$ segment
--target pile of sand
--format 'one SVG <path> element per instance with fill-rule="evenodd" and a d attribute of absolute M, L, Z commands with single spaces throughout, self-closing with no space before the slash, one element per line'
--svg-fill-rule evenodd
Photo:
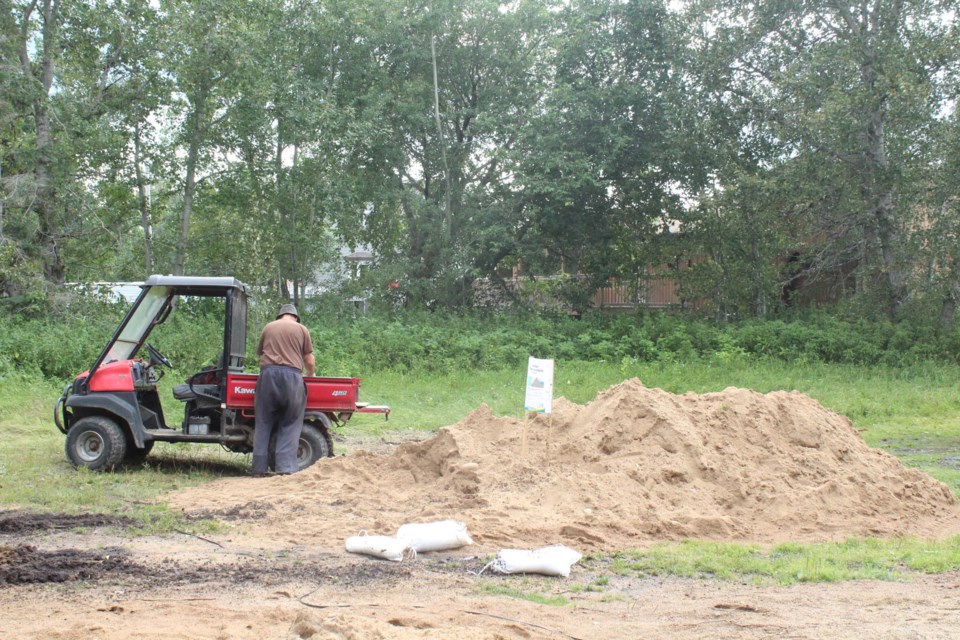
<path fill-rule="evenodd" d="M 520 419 L 495 417 L 485 405 L 427 441 L 402 445 L 390 456 L 364 452 L 323 460 L 298 475 L 265 479 L 229 479 L 178 492 L 171 503 L 186 510 L 267 509 L 267 516 L 250 525 L 267 539 L 340 547 L 345 538 L 362 530 L 392 535 L 400 524 L 444 518 L 463 520 L 477 544 L 487 548 L 538 546 L 561 542 L 583 549 L 610 549 L 644 546 L 656 540 L 686 538 L 767 542 L 833 540 L 853 535 L 939 537 L 960 532 L 960 504 L 946 486 L 884 452 L 869 447 L 848 420 L 798 392 L 758 393 L 733 387 L 719 393 L 678 395 L 646 387 L 636 379 L 611 387 L 585 406 L 558 399 L 551 414 L 539 415 L 525 427 Z"/>

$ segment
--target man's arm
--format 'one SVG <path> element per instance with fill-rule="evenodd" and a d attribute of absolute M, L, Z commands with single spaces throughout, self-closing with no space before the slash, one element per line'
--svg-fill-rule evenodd
<path fill-rule="evenodd" d="M 313 353 L 310 353 L 304 356 L 305 374 L 307 376 L 315 376 L 315 357 Z"/>
<path fill-rule="evenodd" d="M 315 358 L 313 352 L 313 348 L 312 339 L 309 330 L 302 325 L 304 337 L 303 350 L 303 356 L 305 368 L 305 375 L 310 376 L 315 376 Z"/>

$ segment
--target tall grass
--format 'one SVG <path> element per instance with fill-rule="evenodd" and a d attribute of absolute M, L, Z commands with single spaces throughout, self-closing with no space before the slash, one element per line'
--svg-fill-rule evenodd
<path fill-rule="evenodd" d="M 824 313 L 788 322 L 780 320 L 720 324 L 694 318 L 658 313 L 613 316 L 594 313 L 583 319 L 477 314 L 468 316 L 416 313 L 338 318 L 319 311 L 303 311 L 303 319 L 313 334 L 319 371 L 332 375 L 364 375 L 372 371 L 448 373 L 460 370 L 494 371 L 523 365 L 529 355 L 568 361 L 601 362 L 629 367 L 637 363 L 680 363 L 701 360 L 720 363 L 747 358 L 803 365 L 820 363 L 865 366 L 906 367 L 960 363 L 960 328 L 939 332 L 929 325 L 896 325 L 880 320 L 843 321 Z M 125 310 L 121 305 L 85 305 L 74 303 L 45 313 L 15 314 L 0 309 L 0 375 L 12 368 L 41 373 L 46 377 L 64 380 L 89 367 L 112 334 Z M 181 303 L 166 323 L 158 327 L 149 340 L 187 372 L 215 358 L 222 345 L 222 304 L 208 300 Z M 254 306 L 251 313 L 247 354 L 249 368 L 256 368 L 254 348 L 262 324 L 273 317 L 266 308 Z"/>

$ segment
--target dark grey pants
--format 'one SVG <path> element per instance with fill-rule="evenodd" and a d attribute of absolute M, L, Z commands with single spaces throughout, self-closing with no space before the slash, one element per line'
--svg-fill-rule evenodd
<path fill-rule="evenodd" d="M 301 372 L 293 368 L 281 366 L 268 366 L 261 369 L 255 391 L 255 424 L 252 469 L 253 474 L 267 473 L 270 461 L 269 448 L 271 437 L 276 432 L 274 455 L 274 470 L 278 473 L 292 473 L 298 471 L 297 452 L 304 416 L 306 401 L 306 391 Z"/>

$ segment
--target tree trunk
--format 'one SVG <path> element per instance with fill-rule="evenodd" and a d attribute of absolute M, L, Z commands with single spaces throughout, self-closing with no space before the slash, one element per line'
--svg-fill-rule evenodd
<path fill-rule="evenodd" d="M 60 6 L 59 0 L 44 0 L 41 4 L 35 1 L 25 9 L 21 25 L 21 37 L 19 55 L 22 75 L 28 83 L 39 83 L 41 90 L 36 92 L 33 102 L 34 122 L 36 138 L 36 157 L 34 171 L 36 195 L 35 208 L 38 216 L 39 230 L 37 241 L 43 265 L 43 274 L 46 281 L 62 285 L 64 278 L 64 268 L 59 249 L 59 242 L 62 232 L 54 220 L 56 208 L 56 190 L 52 180 L 53 150 L 49 108 L 49 96 L 55 72 L 55 56 Z M 40 78 L 34 76 L 34 66 L 30 57 L 29 27 L 32 12 L 39 7 L 43 24 L 41 46 Z"/>
<path fill-rule="evenodd" d="M 879 246 L 879 258 L 888 287 L 888 312 L 892 320 L 898 320 L 900 310 L 909 297 L 906 270 L 901 259 L 901 236 L 897 225 L 893 190 L 889 183 L 889 164 L 886 153 L 884 124 L 886 111 L 879 105 L 871 115 L 867 127 L 866 167 L 868 175 L 867 203 L 872 209 L 872 214 Z"/>
<path fill-rule="evenodd" d="M 949 330 L 954 320 L 958 302 L 960 302 L 960 282 L 952 282 L 948 291 L 944 298 L 941 309 L 938 326 L 940 331 L 944 331 Z"/>
<path fill-rule="evenodd" d="M 148 186 L 145 181 L 142 166 L 141 130 L 139 124 L 134 129 L 134 165 L 138 194 L 138 202 L 144 235 L 144 258 L 145 274 L 150 275 L 153 271 L 152 244 L 152 224 L 150 206 L 147 190 Z"/>
<path fill-rule="evenodd" d="M 273 205 L 276 211 L 277 229 L 277 237 L 280 243 L 276 250 L 281 286 L 278 290 L 283 302 L 293 301 L 296 305 L 295 299 L 297 288 L 293 275 L 292 263 L 294 259 L 292 248 L 286 250 L 283 245 L 292 241 L 292 233 L 290 233 L 285 196 L 285 187 L 283 161 L 285 122 L 283 109 L 277 109 L 276 114 L 276 135 L 273 161 L 274 165 L 274 192 Z M 277 104 L 282 104 L 282 97 L 276 98 Z"/>
<path fill-rule="evenodd" d="M 4 245 L 6 241 L 4 233 L 4 218 L 6 197 L 4 192 L 3 179 L 3 170 L 2 163 L 0 163 L 0 246 Z"/>
<path fill-rule="evenodd" d="M 35 117 L 37 137 L 37 157 L 35 173 L 37 201 L 36 205 L 39 219 L 40 234 L 39 241 L 45 281 L 62 284 L 64 280 L 64 270 L 59 251 L 60 230 L 54 222 L 56 192 L 51 175 L 51 138 L 49 114 L 42 98 L 37 98 L 35 102 Z"/>
<path fill-rule="evenodd" d="M 193 122 L 189 132 L 189 148 L 186 166 L 186 174 L 184 188 L 184 199 L 181 214 L 181 222 L 172 271 L 173 275 L 183 275 L 188 242 L 190 222 L 193 208 L 196 189 L 196 172 L 200 149 L 202 144 L 206 128 L 204 122 L 207 101 L 209 93 L 209 86 L 203 85 L 199 90 L 194 111 L 192 115 Z"/>
<path fill-rule="evenodd" d="M 888 286 L 888 312 L 892 320 L 897 320 L 902 307 L 909 297 L 906 268 L 901 258 L 902 252 L 901 237 L 896 218 L 894 191 L 891 181 L 889 161 L 886 150 L 885 130 L 888 92 L 886 86 L 881 86 L 878 79 L 881 73 L 877 40 L 882 31 L 893 33 L 902 18 L 898 2 L 889 14 L 883 16 L 878 10 L 872 13 L 868 21 L 857 23 L 847 15 L 848 24 L 854 25 L 853 30 L 863 42 L 860 63 L 861 81 L 869 95 L 864 114 L 864 173 L 863 192 L 866 208 L 875 229 L 878 242 L 880 265 Z"/>
<path fill-rule="evenodd" d="M 194 136 L 190 141 L 184 190 L 184 200 L 181 213 L 181 222 L 172 271 L 173 275 L 184 275 L 185 257 L 188 245 L 189 230 L 196 187 L 196 170 L 199 142 Z"/>
<path fill-rule="evenodd" d="M 763 258 L 760 248 L 760 240 L 754 219 L 748 205 L 743 205 L 743 215 L 749 239 L 749 249 L 750 263 L 749 267 L 753 291 L 753 310 L 756 317 L 765 318 L 768 311 L 768 303 L 764 285 L 764 272 Z"/>
<path fill-rule="evenodd" d="M 451 241 L 452 227 L 452 192 L 450 170 L 447 159 L 439 108 L 439 92 L 437 64 L 435 45 L 435 37 L 431 35 L 431 46 L 434 92 L 434 112 L 439 144 L 444 171 L 445 180 L 444 229 L 444 238 L 447 244 Z"/>

